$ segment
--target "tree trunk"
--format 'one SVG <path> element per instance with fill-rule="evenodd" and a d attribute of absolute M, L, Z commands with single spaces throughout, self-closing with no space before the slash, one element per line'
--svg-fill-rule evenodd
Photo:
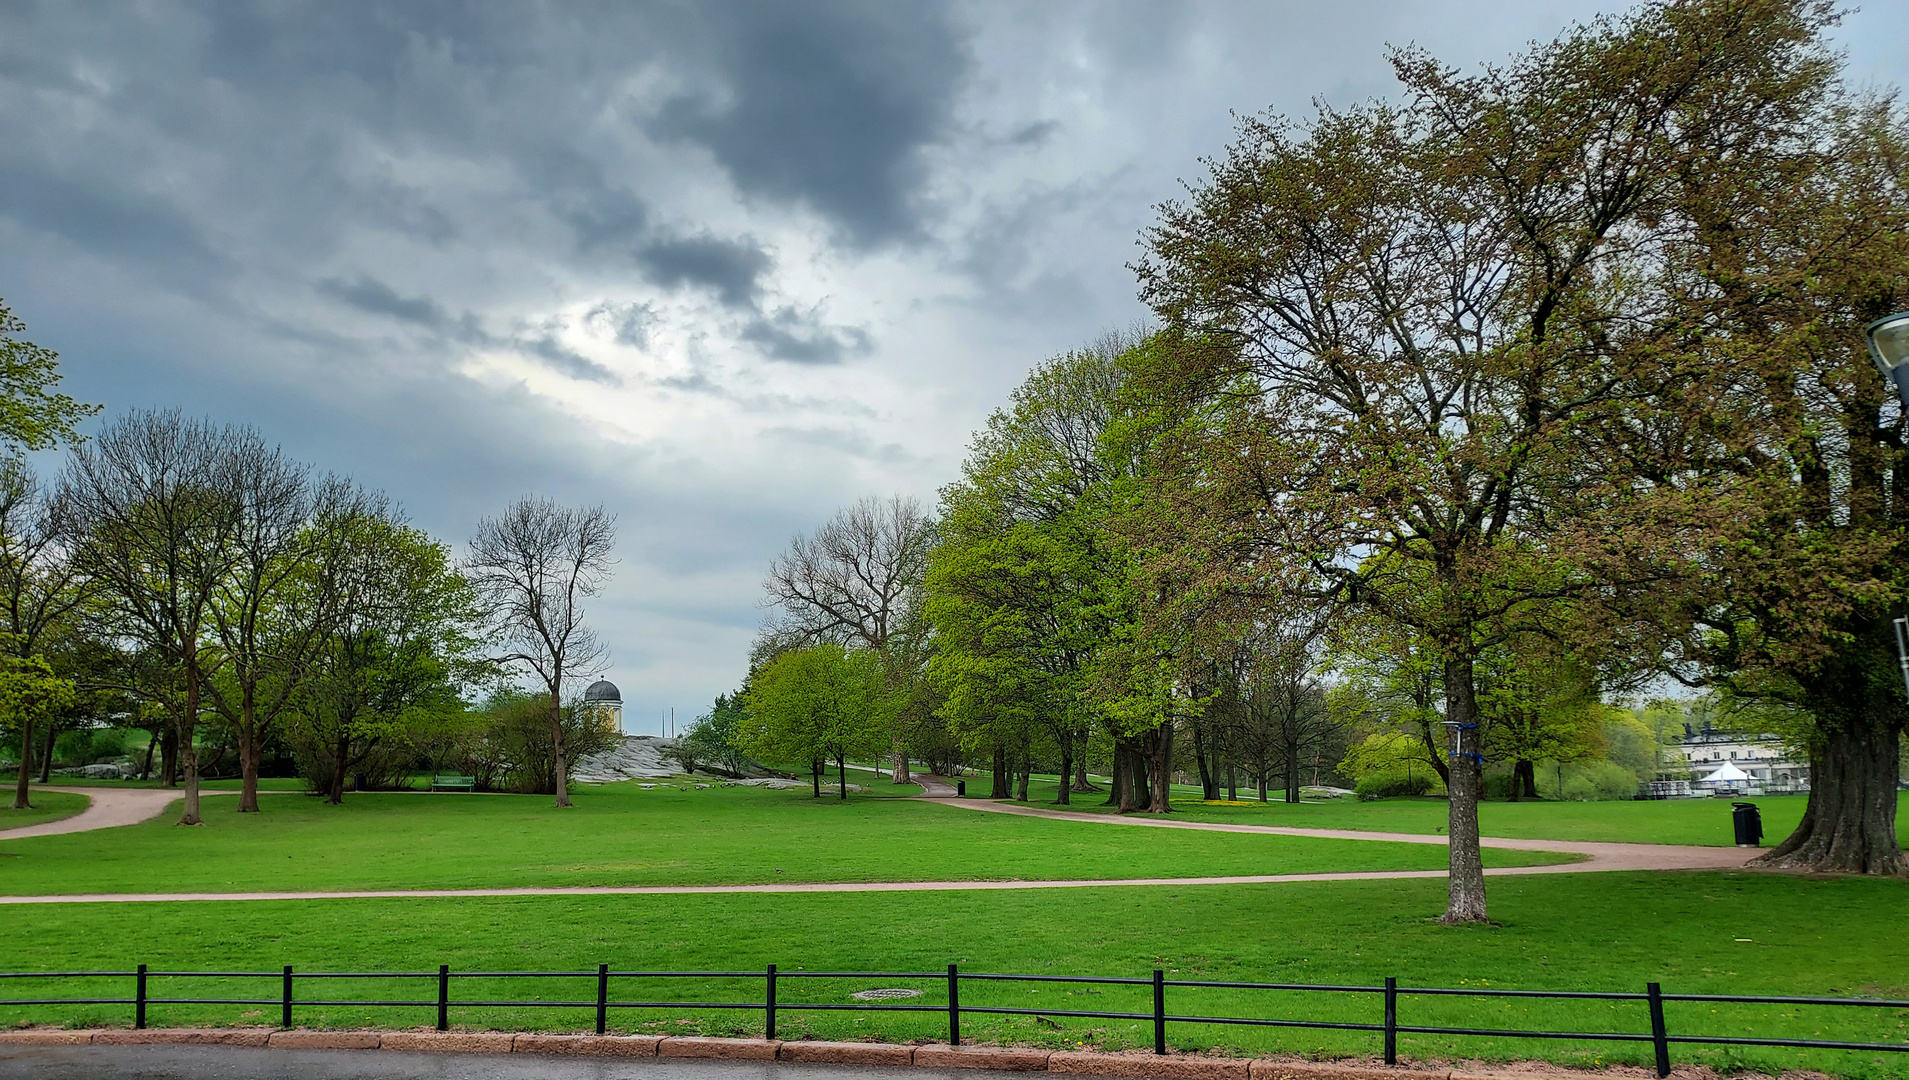
<path fill-rule="evenodd" d="M 241 718 L 238 735 L 242 784 L 238 813 L 259 813 L 258 796 L 258 771 L 261 741 L 256 730 L 255 686 L 248 679 L 242 687 Z"/>
<path fill-rule="evenodd" d="M 845 761 L 845 756 L 838 756 L 836 760 L 838 767 L 839 799 L 846 800 L 847 796 L 846 788 Z"/>
<path fill-rule="evenodd" d="M 1088 772 L 1087 746 L 1088 732 L 1077 732 L 1075 740 L 1081 750 L 1075 762 L 1075 777 L 1072 788 L 1073 792 L 1087 793 L 1099 790 L 1090 783 Z"/>
<path fill-rule="evenodd" d="M 332 766 L 327 801 L 331 805 L 342 805 L 342 799 L 349 762 L 349 734 L 343 734 L 335 740 L 332 755 Z"/>
<path fill-rule="evenodd" d="M 1074 743 L 1071 732 L 1061 732 L 1059 738 L 1061 754 L 1061 762 L 1055 805 L 1070 805 L 1070 792 L 1074 761 L 1073 757 Z"/>
<path fill-rule="evenodd" d="M 1151 799 L 1148 808 L 1149 812 L 1160 813 L 1171 813 L 1170 793 L 1172 750 L 1171 746 L 1173 725 L 1171 720 L 1164 720 L 1151 734 L 1151 752 L 1148 756 L 1147 763 L 1151 776 Z"/>
<path fill-rule="evenodd" d="M 49 718 L 46 727 L 46 735 L 44 749 L 41 760 L 40 783 L 49 784 L 58 730 L 58 725 Z"/>
<path fill-rule="evenodd" d="M 1884 723 L 1831 733 L 1820 750 L 1811 756 L 1811 789 L 1803 818 L 1793 833 L 1755 863 L 1763 866 L 1902 877 L 1909 876 L 1909 868 L 1898 845 L 1895 823 L 1900 768 L 1900 730 Z"/>
<path fill-rule="evenodd" d="M 1514 762 L 1514 766 L 1509 801 L 1516 802 L 1526 798 L 1534 800 L 1539 798 L 1535 785 L 1535 763 L 1528 759 L 1519 759 Z"/>
<path fill-rule="evenodd" d="M 1258 790 L 1258 800 L 1263 804 L 1268 802 L 1269 772 L 1263 764 L 1256 770 L 1256 778 Z"/>
<path fill-rule="evenodd" d="M 1288 804 L 1296 804 L 1300 802 L 1299 763 L 1298 746 L 1289 744 L 1285 749 L 1284 762 L 1284 778 L 1285 782 L 1284 801 Z"/>
<path fill-rule="evenodd" d="M 1020 767 L 1016 779 L 1016 800 L 1024 803 L 1028 801 L 1032 764 L 1031 756 L 1021 758 Z"/>
<path fill-rule="evenodd" d="M 32 721 L 28 719 L 23 722 L 21 753 L 13 809 L 27 809 L 32 808 L 29 798 L 30 788 L 32 729 Z"/>
<path fill-rule="evenodd" d="M 1450 770 L 1445 762 L 1444 751 L 1436 744 L 1430 725 L 1421 728 L 1421 737 L 1427 751 L 1429 763 L 1446 787 L 1450 789 Z"/>
<path fill-rule="evenodd" d="M 162 737 L 161 754 L 162 784 L 166 787 L 176 787 L 179 782 L 179 743 L 177 731 L 177 717 L 166 724 Z"/>
<path fill-rule="evenodd" d="M 907 784 L 911 782 L 908 753 L 905 743 L 899 736 L 893 740 L 893 766 L 891 776 L 891 782 L 895 784 Z"/>
<path fill-rule="evenodd" d="M 184 810 L 179 825 L 202 825 L 200 801 L 199 774 L 195 735 L 200 699 L 199 669 L 196 652 L 197 646 L 196 637 L 189 637 L 186 642 L 187 657 L 186 666 L 185 706 L 180 725 L 180 754 L 183 762 L 185 789 L 184 798 Z"/>
<path fill-rule="evenodd" d="M 155 731 L 150 733 L 148 746 L 139 778 L 142 782 L 151 778 L 154 756 L 154 752 L 160 741 L 159 733 Z"/>
<path fill-rule="evenodd" d="M 1146 809 L 1150 800 L 1148 777 L 1148 760 L 1141 737 L 1115 737 L 1113 772 L 1109 802 L 1122 814 Z"/>
<path fill-rule="evenodd" d="M 1447 720 L 1458 725 L 1459 743 L 1449 765 L 1448 844 L 1448 908 L 1439 921 L 1449 925 L 1488 921 L 1478 822 L 1478 785 L 1482 771 L 1475 755 L 1478 751 L 1477 716 L 1472 658 L 1467 656 L 1446 660 L 1443 672 Z"/>
<path fill-rule="evenodd" d="M 555 806 L 560 808 L 573 806 L 567 791 L 567 770 L 563 740 L 560 699 L 561 683 L 561 671 L 558 678 L 550 683 L 550 714 L 553 738 Z"/>
<path fill-rule="evenodd" d="M 1011 797 L 1006 748 L 1003 744 L 996 743 L 993 753 L 993 777 L 989 799 L 1006 799 Z"/>
<path fill-rule="evenodd" d="M 1196 724 L 1193 731 L 1194 741 L 1194 753 L 1204 800 L 1213 801 L 1217 799 L 1218 781 L 1209 766 L 1206 738 L 1201 726 Z"/>
<path fill-rule="evenodd" d="M 824 763 L 820 759 L 812 760 L 812 776 L 813 798 L 820 799 L 820 777 L 823 773 Z"/>

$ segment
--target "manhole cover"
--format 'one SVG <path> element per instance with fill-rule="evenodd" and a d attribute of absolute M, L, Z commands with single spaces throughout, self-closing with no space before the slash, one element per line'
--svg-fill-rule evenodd
<path fill-rule="evenodd" d="M 914 989 L 888 988 L 884 989 L 872 989 L 856 992 L 850 996 L 856 1000 L 868 1001 L 913 998 L 922 996 L 922 991 Z"/>

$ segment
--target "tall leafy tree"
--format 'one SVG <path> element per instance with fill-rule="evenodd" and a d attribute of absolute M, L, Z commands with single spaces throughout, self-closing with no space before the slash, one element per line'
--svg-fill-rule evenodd
<path fill-rule="evenodd" d="M 65 535 L 58 527 L 46 491 L 23 461 L 0 459 L 0 618 L 0 648 L 28 674 L 39 670 L 31 661 L 45 653 L 49 634 L 68 620 L 87 593 Z M 30 807 L 29 776 L 35 722 L 51 724 L 53 713 L 35 707 L 13 717 L 20 729 L 23 749 L 13 805 L 18 808 Z M 21 702 L 54 700 L 44 695 L 20 698 Z"/>
<path fill-rule="evenodd" d="M 1195 542 L 1175 554 L 1183 572 L 1212 586 L 1308 595 L 1394 623 L 1426 643 L 1441 664 L 1443 719 L 1462 739 L 1451 758 L 1449 923 L 1487 919 L 1477 836 L 1479 657 L 1511 634 L 1535 631 L 1557 615 L 1556 599 L 1591 592 L 1613 599 L 1651 578 L 1650 560 L 1669 550 L 1665 530 L 1638 527 L 1629 469 L 1614 469 L 1613 431 L 1659 404 L 1652 389 L 1682 379 L 1680 344 L 1702 329 L 1701 311 L 1671 301 L 1664 276 L 1695 231 L 1680 209 L 1693 150 L 1781 91 L 1771 83 L 1809 42 L 1813 4 L 1755 0 L 1655 4 L 1578 27 L 1499 66 L 1465 78 L 1414 51 L 1393 56 L 1407 102 L 1322 111 L 1303 128 L 1273 117 L 1244 120 L 1240 139 L 1185 202 L 1165 207 L 1140 270 L 1144 294 L 1180 344 L 1156 389 L 1191 406 L 1176 482 L 1159 493 L 1195 522 Z"/>

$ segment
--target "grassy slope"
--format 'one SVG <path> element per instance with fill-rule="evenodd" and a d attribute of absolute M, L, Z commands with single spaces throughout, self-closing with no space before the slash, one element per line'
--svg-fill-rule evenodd
<path fill-rule="evenodd" d="M 14 894 L 98 892 L 313 890 L 552 885 L 713 884 L 800 881 L 1176 877 L 1444 867 L 1445 851 L 1433 846 L 1120 828 L 1088 823 L 1031 820 L 876 797 L 810 799 L 808 792 L 726 787 L 692 791 L 621 784 L 580 789 L 572 810 L 554 810 L 548 796 L 393 794 L 348 795 L 341 808 L 286 794 L 265 800 L 263 814 L 238 815 L 224 803 L 210 803 L 204 828 L 176 829 L 171 813 L 138 826 L 11 842 L 0 868 L 0 890 Z M 1488 866 L 1568 861 L 1550 853 L 1490 852 Z"/>
<path fill-rule="evenodd" d="M 82 795 L 34 790 L 31 795 L 32 809 L 13 809 L 10 789 L 5 796 L 4 805 L 0 805 L 0 831 L 40 824 L 73 816 L 84 810 L 89 803 L 88 798 Z"/>
<path fill-rule="evenodd" d="M 1481 832 L 1489 836 L 1719 846 L 1733 844 L 1731 799 L 1651 801 L 1480 803 Z M 1402 798 L 1363 802 L 1350 798 L 1294 804 L 1213 805 L 1198 801 L 1198 789 L 1175 790 L 1175 818 L 1248 824 L 1423 833 L 1443 832 L 1448 806 L 1443 798 Z M 1790 795 L 1746 798 L 1760 808 L 1767 847 L 1791 833 L 1801 819 L 1807 797 Z M 1072 811 L 1109 812 L 1104 793 L 1076 794 Z M 1055 784 L 1037 779 L 1030 786 L 1030 803 L 1045 805 L 1055 799 Z M 987 774 L 968 779 L 969 795 L 985 795 L 989 789 Z M 1909 823 L 1909 793 L 1900 794 L 1898 820 Z M 1909 828 L 1898 833 L 1909 849 Z"/>
<path fill-rule="evenodd" d="M 140 961 L 168 970 L 273 970 L 284 962 L 308 970 L 590 970 L 601 961 L 619 968 L 715 970 L 937 970 L 952 961 L 971 971 L 1145 975 L 1157 965 L 1179 977 L 1373 985 L 1392 974 L 1406 986 L 1637 990 L 1653 979 L 1672 992 L 1909 996 L 1909 939 L 1897 932 L 1909 883 L 1743 873 L 1625 874 L 1496 879 L 1490 885 L 1495 927 L 1450 930 L 1431 923 L 1444 901 L 1442 881 L 1403 881 L 1224 887 L 1159 887 L 1014 893 L 737 895 L 25 907 L 6 911 L 11 933 L 0 937 L 0 970 L 123 968 Z M 1873 1041 L 1909 1040 L 1909 1010 L 1740 1007 L 1670 1003 L 1672 1032 L 1787 1034 Z M 1402 1023 L 1550 1029 L 1647 1031 L 1641 1004 L 1499 1000 L 1402 997 Z M 1170 989 L 1169 1011 L 1372 1022 L 1380 1013 L 1375 997 Z M 1173 1026 L 1174 1046 L 1245 1053 L 1374 1054 L 1378 1040 L 1368 1033 Z M 1404 1036 L 1401 1051 L 1414 1058 L 1543 1056 L 1579 1064 L 1647 1061 L 1645 1046 Z M 1903 1075 L 1909 1056 L 1674 1047 L 1675 1061 L 1735 1068 L 1811 1067 L 1860 1076 Z M 966 1033 L 979 1038 L 1120 1048 L 1146 1044 L 1148 1026 L 1125 1021 L 1063 1020 L 1057 1032 L 1031 1019 L 968 1016 Z M 963 1003 L 1147 1011 L 1144 990 L 965 983 Z M 945 1039 L 939 1016 L 785 1012 L 781 1035 Z M 759 1012 L 613 1012 L 623 1029 L 760 1034 Z M 616 984 L 623 998 L 760 1001 L 759 981 Z M 589 1024 L 588 1010 L 457 1009 L 456 1025 L 577 1030 Z M 588 1000 L 588 980 L 458 980 L 457 996 Z M 430 1010 L 303 1006 L 296 1021 L 313 1026 L 428 1024 Z M 0 1007 L 0 1022 L 128 1023 L 126 1006 Z M 153 1024 L 272 1022 L 276 1009 L 239 1006 L 153 1006 Z M 155 996 L 275 996 L 276 977 L 249 985 L 156 980 Z M 333 981 L 300 993 L 340 998 L 430 996 L 429 985 Z M 782 1001 L 844 1001 L 848 992 L 899 980 L 784 981 Z M 122 996 L 125 979 L 57 992 Z M 0 987 L 7 997 L 56 992 L 17 981 Z M 927 1005 L 943 1001 L 936 984 L 925 982 Z"/>

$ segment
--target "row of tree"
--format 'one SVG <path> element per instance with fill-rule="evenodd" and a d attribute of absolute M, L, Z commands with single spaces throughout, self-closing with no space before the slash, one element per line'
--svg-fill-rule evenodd
<path fill-rule="evenodd" d="M 1111 800 L 1124 809 L 1166 810 L 1174 767 L 1192 758 L 1209 791 L 1228 769 L 1300 783 L 1297 763 L 1363 717 L 1400 735 L 1450 793 L 1450 922 L 1486 918 L 1476 811 L 1488 762 L 1503 760 L 1515 795 L 1536 795 L 1536 763 L 1574 761 L 1632 733 L 1608 725 L 1599 700 L 1671 678 L 1775 718 L 1812 763 L 1812 795 L 1800 827 L 1765 858 L 1775 865 L 1902 875 L 1894 824 L 1905 704 L 1888 625 L 1909 598 L 1909 485 L 1902 411 L 1865 354 L 1864 325 L 1909 303 L 1909 131 L 1892 98 L 1848 90 L 1824 34 L 1836 15 L 1818 0 L 1669 0 L 1585 25 L 1471 77 L 1408 49 L 1392 56 L 1404 101 L 1241 121 L 1239 139 L 1146 235 L 1137 275 L 1158 323 L 1045 362 L 987 424 L 933 520 L 908 500 L 859 503 L 775 562 L 767 586 L 774 607 L 743 695 L 762 745 L 815 761 L 883 741 L 931 760 L 989 754 L 997 787 L 1041 757 L 1084 788 L 1083 747 L 1110 749 Z M 860 735 L 821 737 L 858 713 Z"/>
<path fill-rule="evenodd" d="M 12 456 L 0 462 L 0 711 L 22 747 L 15 805 L 27 806 L 36 727 L 113 724 L 149 728 L 163 778 L 184 783 L 184 823 L 199 822 L 202 727 L 210 722 L 235 744 L 243 812 L 256 812 L 260 762 L 268 744 L 290 742 L 313 785 L 339 802 L 351 776 L 389 769 L 393 752 L 423 754 L 440 734 L 489 732 L 487 753 L 519 739 L 500 717 L 523 702 L 497 696 L 514 675 L 534 675 L 546 749 L 539 755 L 513 751 L 509 775 L 534 777 L 566 806 L 566 682 L 598 664 L 603 652 L 583 620 L 583 601 L 598 591 L 609 571 L 615 520 L 601 508 L 574 510 L 530 497 L 481 522 L 461 562 L 383 495 L 293 460 L 254 430 L 186 417 L 177 411 L 131 411 L 82 442 L 73 427 L 91 411 L 51 392 L 57 377 L 54 354 L 18 339 L 23 328 L 0 308 L 10 372 L 36 363 L 34 386 L 0 385 Z M 41 483 L 18 454 L 72 444 L 57 481 Z M 493 695 L 486 722 L 469 722 L 474 701 Z"/>

